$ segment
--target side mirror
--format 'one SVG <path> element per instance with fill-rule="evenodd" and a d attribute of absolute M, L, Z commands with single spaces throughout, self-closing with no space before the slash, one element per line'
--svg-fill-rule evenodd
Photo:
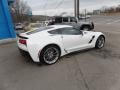
<path fill-rule="evenodd" d="M 80 31 L 81 35 L 84 36 L 84 32 L 82 31 Z"/>

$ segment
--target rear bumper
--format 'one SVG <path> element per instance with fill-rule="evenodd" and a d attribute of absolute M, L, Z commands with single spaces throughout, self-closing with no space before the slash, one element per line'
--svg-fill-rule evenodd
<path fill-rule="evenodd" d="M 28 52 L 27 46 L 19 43 L 20 42 L 17 42 L 18 46 L 18 48 L 24 51 Z"/>
<path fill-rule="evenodd" d="M 39 57 L 37 55 L 39 54 L 35 54 L 35 53 L 30 51 L 30 48 L 29 51 L 26 45 L 19 44 L 18 42 L 18 46 L 19 50 L 23 53 L 22 54 L 25 54 L 30 55 L 30 56 L 34 62 L 39 63 L 40 63 Z M 25 55 L 23 55 L 23 56 L 24 56 Z"/>
<path fill-rule="evenodd" d="M 36 51 L 36 47 L 28 43 L 30 40 L 29 41 L 28 37 L 20 35 L 19 34 L 17 40 L 18 48 L 24 52 L 24 51 L 29 53 L 29 54 L 35 63 L 36 62 L 40 62 L 38 55 L 38 52 Z M 22 44 L 19 42 L 19 38 L 20 39 L 26 40 L 26 44 Z"/>
<path fill-rule="evenodd" d="M 28 55 L 30 55 L 28 52 L 18 47 L 18 48 L 20 52 L 23 56 Z"/>

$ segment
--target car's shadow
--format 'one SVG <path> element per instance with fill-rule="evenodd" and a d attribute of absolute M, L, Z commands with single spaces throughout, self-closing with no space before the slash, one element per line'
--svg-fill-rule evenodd
<path fill-rule="evenodd" d="M 88 53 L 95 56 L 96 55 L 100 57 L 106 58 L 106 54 L 104 53 L 108 53 L 109 54 L 106 48 L 101 49 L 97 49 L 93 48 L 92 49 L 78 50 L 80 51 L 73 52 L 61 57 L 60 58 L 58 62 L 57 63 L 61 62 L 60 61 L 65 59 L 66 58 L 70 58 L 81 54 Z M 25 55 L 24 57 L 22 56 L 24 59 L 23 58 L 24 62 L 34 65 L 32 64 L 36 65 L 41 66 L 46 66 L 44 64 L 40 63 L 36 63 L 34 62 L 29 54 Z M 103 54 L 104 54 L 104 55 L 103 56 Z"/>
<path fill-rule="evenodd" d="M 74 56 L 82 54 L 96 50 L 97 49 L 92 48 L 90 49 L 86 49 L 73 52 L 70 53 L 60 58 L 70 58 Z"/>
<path fill-rule="evenodd" d="M 95 50 L 97 49 L 92 48 L 94 49 L 89 49 L 81 50 L 67 54 L 67 55 L 60 57 L 60 60 L 58 61 L 60 61 L 65 58 L 70 58 L 74 56 L 88 52 Z M 24 58 L 24 62 L 31 64 L 35 64 L 39 66 L 43 66 L 45 64 L 40 63 L 36 63 L 34 62 L 29 54 L 27 54 L 23 56 L 21 55 L 22 58 Z"/>

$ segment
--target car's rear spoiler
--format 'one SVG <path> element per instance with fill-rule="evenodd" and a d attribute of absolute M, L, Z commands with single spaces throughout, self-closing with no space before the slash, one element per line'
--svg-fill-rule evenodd
<path fill-rule="evenodd" d="M 17 37 L 24 39 L 28 39 L 28 37 L 22 36 L 19 34 L 17 34 Z"/>

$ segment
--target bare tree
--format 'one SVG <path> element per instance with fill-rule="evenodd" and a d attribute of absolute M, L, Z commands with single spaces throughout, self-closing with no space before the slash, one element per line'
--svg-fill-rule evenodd
<path fill-rule="evenodd" d="M 12 6 L 12 14 L 14 22 L 23 22 L 29 20 L 29 16 L 28 13 L 32 12 L 30 6 L 27 4 L 28 3 L 22 0 L 15 0 L 14 4 Z"/>
<path fill-rule="evenodd" d="M 116 12 L 120 12 L 120 6 L 119 4 L 116 8 Z"/>
<path fill-rule="evenodd" d="M 116 13 L 120 13 L 120 5 L 116 6 L 113 6 L 109 7 L 103 6 L 101 9 L 95 10 L 94 11 L 95 14 L 97 11 L 101 11 L 99 12 L 105 14 Z"/>

